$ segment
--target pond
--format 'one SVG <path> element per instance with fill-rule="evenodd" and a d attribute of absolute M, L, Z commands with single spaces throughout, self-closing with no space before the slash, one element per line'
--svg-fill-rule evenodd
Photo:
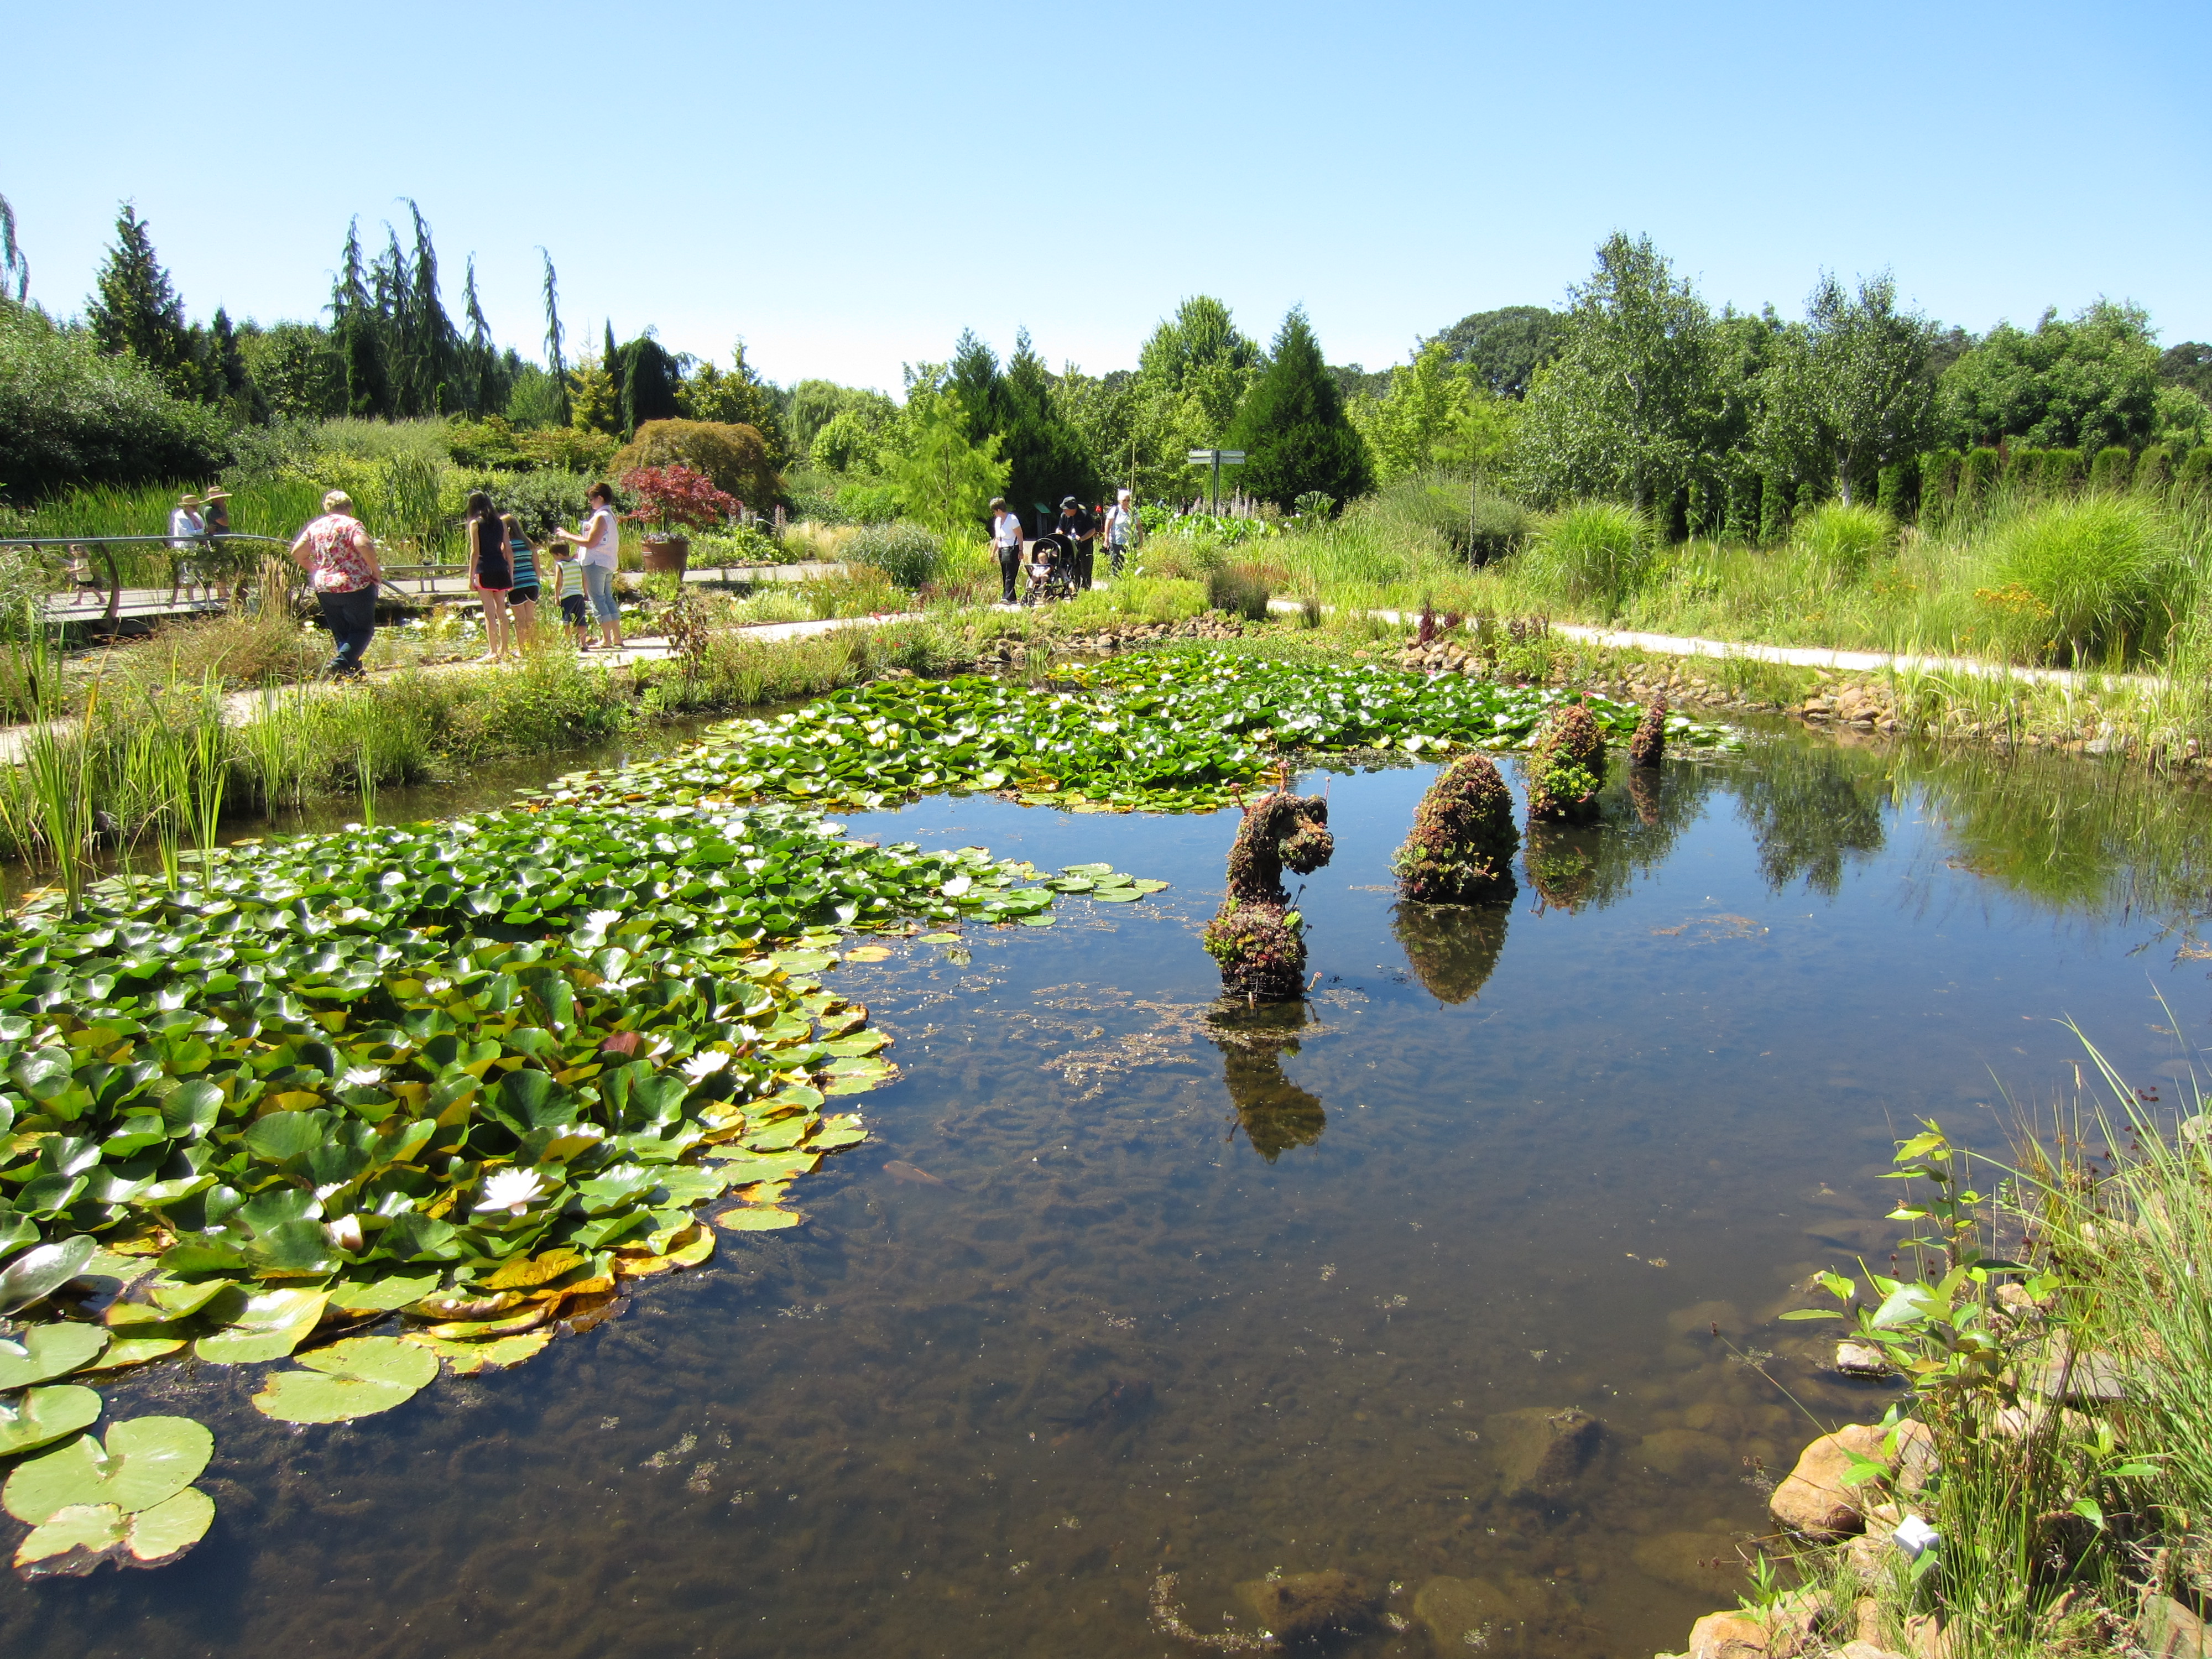
<path fill-rule="evenodd" d="M 1680 1646 L 1692 1617 L 1735 1599 L 1735 1545 L 1765 1531 L 1764 1491 L 1822 1423 L 1879 1412 L 1881 1390 L 1825 1372 L 1814 1328 L 1773 1323 L 1816 1267 L 1889 1255 L 1892 1142 L 1923 1115 L 1986 1146 L 2074 1082 L 2074 1020 L 2138 1080 L 2172 1075 L 2209 1002 L 2188 910 L 2203 890 L 2204 806 L 2196 794 L 2077 762 L 1933 759 L 1777 732 L 1728 760 L 1670 763 L 1656 790 L 1612 793 L 1605 828 L 1554 836 L 1514 905 L 1473 913 L 1400 909 L 1387 866 L 1432 768 L 1328 774 L 1337 853 L 1304 886 L 1316 984 L 1303 1007 L 1224 1013 L 1197 933 L 1218 901 L 1234 816 L 1073 817 L 975 796 L 847 817 L 854 833 L 1065 864 L 1095 860 L 1175 884 L 1140 905 L 1062 900 L 1056 926 L 981 930 L 836 970 L 832 987 L 869 1004 L 905 1074 L 867 1103 L 872 1139 L 801 1187 L 802 1228 L 726 1238 L 709 1267 L 643 1285 L 618 1316 L 513 1371 L 446 1382 L 356 1426 L 290 1430 L 250 1410 L 248 1368 L 160 1370 L 112 1391 L 117 1415 L 184 1408 L 216 1431 L 216 1528 L 182 1567 L 0 1588 L 0 1646 L 15 1659 L 453 1653 L 1121 1656 L 1249 1647 L 1298 1575 L 1341 1571 L 1373 1587 L 1378 1616 L 1343 1652 L 1642 1655 Z"/>

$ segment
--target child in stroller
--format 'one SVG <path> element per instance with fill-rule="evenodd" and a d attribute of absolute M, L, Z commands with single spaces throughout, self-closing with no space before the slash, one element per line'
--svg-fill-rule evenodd
<path fill-rule="evenodd" d="M 1071 539 L 1055 532 L 1039 535 L 1030 543 L 1025 566 L 1028 583 L 1023 603 L 1031 605 L 1073 597 L 1075 590 L 1075 549 Z"/>

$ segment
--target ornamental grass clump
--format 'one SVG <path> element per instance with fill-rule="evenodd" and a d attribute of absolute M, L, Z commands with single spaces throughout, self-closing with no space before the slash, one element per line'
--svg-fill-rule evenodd
<path fill-rule="evenodd" d="M 1551 586 L 1565 599 L 1616 609 L 1642 583 L 1650 568 L 1654 552 L 1652 526 L 1644 514 L 1634 507 L 1603 501 L 1587 501 L 1565 508 L 1552 518 L 1539 534 L 1535 545 L 1536 562 Z"/>
<path fill-rule="evenodd" d="M 1586 708 L 1577 703 L 1558 710 L 1533 751 L 1529 761 L 1528 813 L 1532 822 L 1589 823 L 1596 817 L 1598 793 L 1603 783 L 1606 759 L 1605 736 Z"/>
<path fill-rule="evenodd" d="M 1990 549 L 1990 586 L 1980 593 L 2027 655 L 2066 655 L 2079 663 L 2097 652 L 2118 653 L 2163 632 L 2181 614 L 2187 572 L 2166 518 L 2134 496 L 2091 496 L 2051 501 L 2029 507 L 1996 529 Z"/>
<path fill-rule="evenodd" d="M 1403 898 L 1428 904 L 1468 904 L 1510 900 L 1516 890 L 1511 866 L 1521 840 L 1513 821 L 1511 796 L 1493 763 L 1486 757 L 1470 754 L 1455 762 L 1437 778 L 1418 807 L 1411 833 L 1395 854 L 1392 866 Z"/>
<path fill-rule="evenodd" d="M 849 562 L 868 565 L 884 573 L 900 587 L 913 592 L 932 580 L 945 559 L 942 538 L 920 526 L 902 521 L 891 524 L 863 526 L 843 545 L 842 556 Z"/>
<path fill-rule="evenodd" d="M 1849 581 L 1861 578 L 1874 562 L 1893 550 L 1897 539 L 1897 525 L 1890 514 L 1879 507 L 1832 501 L 1820 507 L 1800 520 L 1793 537 L 1812 566 L 1832 580 Z"/>
<path fill-rule="evenodd" d="M 1292 908 L 1280 877 L 1285 867 L 1303 875 L 1328 864 L 1334 849 L 1324 799 L 1290 793 L 1285 775 L 1274 790 L 1243 807 L 1243 820 L 1228 860 L 1229 896 L 1205 931 L 1204 945 L 1220 967 L 1225 993 L 1253 1001 L 1284 1001 L 1299 995 L 1307 956 L 1300 914 Z"/>

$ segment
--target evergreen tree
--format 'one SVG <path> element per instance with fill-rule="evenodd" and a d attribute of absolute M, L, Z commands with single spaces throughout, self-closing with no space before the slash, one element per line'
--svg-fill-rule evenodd
<path fill-rule="evenodd" d="M 617 387 L 622 434 L 625 437 L 635 436 L 637 428 L 651 421 L 683 417 L 679 393 L 683 380 L 683 362 L 660 345 L 650 330 L 619 349 L 614 372 Z"/>
<path fill-rule="evenodd" d="M 542 246 L 539 250 L 544 259 L 543 294 L 546 316 L 547 370 L 556 387 L 558 424 L 568 425 L 571 420 L 568 374 L 563 355 L 563 333 L 557 307 L 556 272 L 549 253 Z"/>
<path fill-rule="evenodd" d="M 1018 504 L 1043 503 L 1056 512 L 1060 500 L 1071 494 L 1085 502 L 1094 501 L 1100 484 L 1097 471 L 1077 432 L 1065 421 L 1053 397 L 1053 380 L 1025 330 L 1018 333 L 1016 349 L 1000 382 L 1000 404 L 1005 414 L 1001 453 L 1009 468 L 1009 499 Z"/>
<path fill-rule="evenodd" d="M 994 351 L 971 330 L 963 330 L 949 365 L 948 384 L 957 394 L 971 442 L 981 442 L 991 434 L 1006 433 L 1012 419 L 1004 379 Z"/>
<path fill-rule="evenodd" d="M 152 371 L 173 396 L 193 397 L 201 390 L 195 355 L 181 301 L 150 243 L 149 228 L 125 202 L 116 222 L 116 241 L 99 274 L 96 292 L 88 301 L 87 318 L 99 349 L 110 356 L 131 355 Z"/>
<path fill-rule="evenodd" d="M 491 338 L 489 324 L 483 313 L 475 280 L 472 253 L 467 261 L 465 286 L 465 313 L 469 331 L 466 342 L 467 374 L 463 377 L 467 411 L 478 417 L 498 412 L 504 408 L 508 377 L 503 373 L 499 351 Z"/>
<path fill-rule="evenodd" d="M 356 221 L 351 222 L 330 306 L 335 347 L 343 367 L 345 413 L 359 417 L 385 417 L 392 413 L 391 379 L 386 360 L 383 322 L 373 287 L 372 270 L 364 263 Z"/>
<path fill-rule="evenodd" d="M 1316 491 L 1344 502 L 1368 491 L 1372 477 L 1364 444 L 1345 415 L 1339 392 L 1302 308 L 1292 308 L 1274 340 L 1270 362 L 1244 399 L 1230 429 L 1226 447 L 1245 450 L 1248 458 L 1238 482 L 1245 491 L 1290 511 L 1299 495 Z"/>
<path fill-rule="evenodd" d="M 623 392 L 623 364 L 610 319 L 605 323 L 603 348 L 599 364 L 609 379 L 611 386 L 616 421 L 619 426 Z"/>
<path fill-rule="evenodd" d="M 726 373 L 710 361 L 701 363 L 679 387 L 679 398 L 690 419 L 750 426 L 760 434 L 767 449 L 770 466 L 781 471 L 793 459 L 781 413 L 781 400 L 775 387 L 760 378 L 747 362 L 742 340 L 733 347 L 733 368 Z"/>

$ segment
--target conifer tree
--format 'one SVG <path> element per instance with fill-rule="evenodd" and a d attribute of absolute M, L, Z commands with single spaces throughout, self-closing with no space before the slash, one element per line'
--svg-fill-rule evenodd
<path fill-rule="evenodd" d="M 14 210 L 5 197 L 0 195 L 0 299 L 5 299 L 9 284 L 14 286 L 14 301 L 20 305 L 27 302 L 28 265 L 19 244 Z"/>
<path fill-rule="evenodd" d="M 1227 440 L 1227 447 L 1245 450 L 1248 458 L 1238 483 L 1245 491 L 1290 511 L 1300 495 L 1316 491 L 1344 502 L 1369 490 L 1372 477 L 1364 444 L 1346 416 L 1339 390 L 1302 309 L 1294 307 L 1286 316 L 1274 342 L 1269 363 L 1241 404 Z"/>
<path fill-rule="evenodd" d="M 193 397 L 199 390 L 194 353 L 182 301 L 153 250 L 149 227 L 125 202 L 116 222 L 116 241 L 99 274 L 96 292 L 88 301 L 87 318 L 100 349 L 111 356 L 133 356 L 155 374 L 173 395 Z"/>
<path fill-rule="evenodd" d="M 547 370 L 555 385 L 559 424 L 568 424 L 572 417 L 568 371 L 563 355 L 563 333 L 557 307 L 556 274 L 549 252 L 542 246 L 539 250 L 544 259 L 543 293 L 546 314 Z"/>

